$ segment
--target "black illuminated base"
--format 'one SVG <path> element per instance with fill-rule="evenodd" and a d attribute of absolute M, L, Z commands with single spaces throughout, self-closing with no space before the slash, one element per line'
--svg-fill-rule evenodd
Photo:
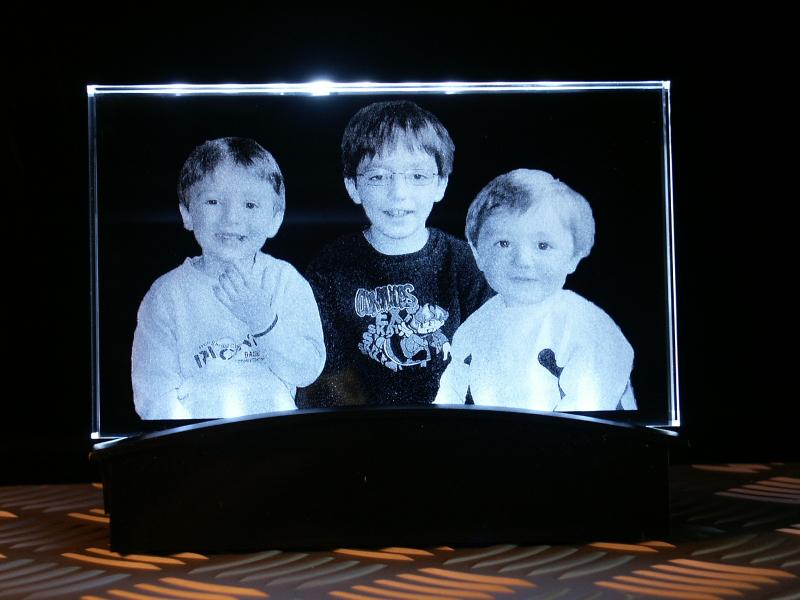
<path fill-rule="evenodd" d="M 297 549 L 355 546 L 361 547 L 556 543 L 605 540 L 630 541 L 661 538 L 668 533 L 668 449 L 673 433 L 571 415 L 486 409 L 482 407 L 320 409 L 208 422 L 95 445 L 93 456 L 102 469 L 106 510 L 111 515 L 111 546 L 115 551 L 163 553 L 186 551 L 225 552 L 270 548 Z"/>

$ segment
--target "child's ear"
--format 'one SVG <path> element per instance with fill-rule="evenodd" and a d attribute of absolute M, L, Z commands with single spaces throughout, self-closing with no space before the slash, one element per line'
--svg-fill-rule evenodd
<path fill-rule="evenodd" d="M 345 178 L 344 183 L 347 191 L 354 203 L 358 204 L 362 204 L 358 190 L 356 184 L 355 179 L 349 178 Z"/>
<path fill-rule="evenodd" d="M 449 179 L 449 176 L 439 176 L 438 178 L 436 194 L 434 198 L 434 202 L 439 202 L 443 197 L 445 193 Z"/>
<path fill-rule="evenodd" d="M 576 270 L 577 266 L 582 259 L 583 257 L 577 254 L 576 254 L 571 258 L 571 262 L 569 263 L 568 270 L 568 274 L 572 274 Z"/>
<path fill-rule="evenodd" d="M 482 266 L 481 258 L 476 248 L 471 241 L 467 241 L 471 250 L 476 263 L 479 269 L 483 272 L 484 270 Z"/>
<path fill-rule="evenodd" d="M 185 229 L 189 231 L 193 230 L 192 218 L 190 213 L 187 207 L 183 203 L 179 203 L 179 209 Z"/>
<path fill-rule="evenodd" d="M 271 239 L 276 235 L 282 224 L 283 218 L 284 218 L 285 210 L 283 210 L 273 216 L 273 220 L 270 227 L 268 231 L 267 239 Z"/>

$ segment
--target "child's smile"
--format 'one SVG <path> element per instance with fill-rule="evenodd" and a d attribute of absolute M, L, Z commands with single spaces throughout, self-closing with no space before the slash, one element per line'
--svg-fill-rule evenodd
<path fill-rule="evenodd" d="M 216 237 L 221 243 L 234 246 L 239 243 L 244 242 L 247 236 L 243 235 L 239 235 L 234 233 L 216 233 Z"/>
<path fill-rule="evenodd" d="M 414 214 L 414 211 L 409 210 L 393 209 L 389 209 L 383 211 L 387 216 L 392 217 L 404 217 L 409 215 Z"/>

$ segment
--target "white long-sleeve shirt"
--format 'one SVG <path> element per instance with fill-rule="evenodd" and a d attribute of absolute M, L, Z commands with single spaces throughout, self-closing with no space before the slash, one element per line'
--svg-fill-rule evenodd
<path fill-rule="evenodd" d="M 468 389 L 475 404 L 547 411 L 583 411 L 636 409 L 636 402 L 629 382 L 633 361 L 633 350 L 616 324 L 602 309 L 572 291 L 560 290 L 539 304 L 507 307 L 499 295 L 490 299 L 461 325 L 453 337 L 451 362 L 443 373 L 435 403 L 464 403 Z"/>
<path fill-rule="evenodd" d="M 132 352 L 132 380 L 136 412 L 144 419 L 219 418 L 293 409 L 296 387 L 309 385 L 320 375 L 325 362 L 325 350 L 318 308 L 308 282 L 288 263 L 258 252 L 251 276 L 268 290 L 272 298 L 271 308 L 278 318 L 267 332 L 253 332 L 216 298 L 212 288 L 218 282 L 195 267 L 196 258 L 187 258 L 183 264 L 157 279 L 145 296 L 139 308 Z"/>

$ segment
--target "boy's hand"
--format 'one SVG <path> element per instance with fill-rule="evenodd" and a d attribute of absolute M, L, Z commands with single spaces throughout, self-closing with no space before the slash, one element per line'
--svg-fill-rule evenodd
<path fill-rule="evenodd" d="M 219 277 L 219 285 L 213 286 L 214 293 L 221 303 L 225 306 L 239 319 L 247 324 L 250 328 L 252 333 L 259 333 L 269 328 L 275 320 L 275 315 L 271 307 L 271 296 L 264 288 L 262 284 L 266 274 L 265 270 L 261 283 L 245 276 L 236 265 L 229 265 Z"/>

